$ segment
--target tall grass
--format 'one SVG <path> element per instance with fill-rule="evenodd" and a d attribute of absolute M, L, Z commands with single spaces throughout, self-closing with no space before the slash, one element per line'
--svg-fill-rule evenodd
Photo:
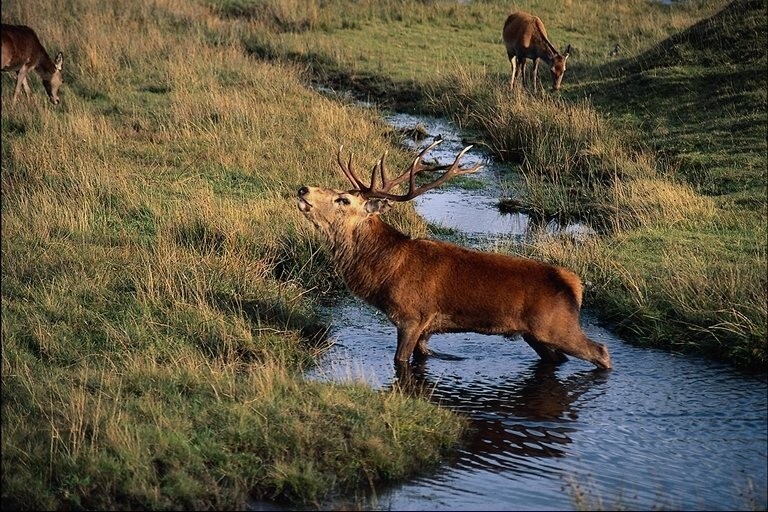
<path fill-rule="evenodd" d="M 24 508 L 172 509 L 243 508 L 251 496 L 316 504 L 327 496 L 406 476 L 440 460 L 462 432 L 463 420 L 426 402 L 394 392 L 378 393 L 356 382 L 334 385 L 305 382 L 300 374 L 327 346 L 325 321 L 315 314 L 317 297 L 338 283 L 311 228 L 298 213 L 293 198 L 299 185 L 341 182 L 331 157 L 341 142 L 369 159 L 388 148 L 394 160 L 405 160 L 373 113 L 338 105 L 307 89 L 297 68 L 254 61 L 240 49 L 240 32 L 248 24 L 221 20 L 204 5 L 171 0 L 107 3 L 79 0 L 62 6 L 41 2 L 3 2 L 2 20 L 32 25 L 49 51 L 65 53 L 65 83 L 58 108 L 47 105 L 39 80 L 32 78 L 33 98 L 11 105 L 12 78 L 4 74 L 2 94 L 2 498 L 4 506 Z M 412 211 L 403 213 L 398 221 L 424 229 Z"/>

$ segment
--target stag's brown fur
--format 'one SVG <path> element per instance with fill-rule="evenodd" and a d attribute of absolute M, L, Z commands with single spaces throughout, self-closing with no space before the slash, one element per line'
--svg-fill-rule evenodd
<path fill-rule="evenodd" d="M 514 87 L 515 76 L 522 73 L 523 85 L 525 81 L 525 68 L 526 58 L 534 61 L 533 74 L 533 89 L 537 88 L 538 64 L 540 59 L 547 63 L 552 80 L 552 88 L 556 91 L 560 88 L 570 50 L 570 44 L 563 54 L 559 53 L 549 40 L 543 23 L 540 18 L 524 12 L 516 12 L 509 15 L 504 24 L 502 35 L 511 67 L 511 74 L 510 87 Z"/>
<path fill-rule="evenodd" d="M 44 87 L 51 102 L 56 106 L 59 102 L 58 92 L 63 80 L 62 73 L 63 55 L 60 51 L 56 57 L 55 61 L 50 58 L 33 29 L 23 25 L 15 25 L 1 24 L 0 29 L 0 37 L 2 44 L 0 51 L 0 62 L 2 71 L 17 71 L 17 81 L 12 101 L 16 102 L 22 89 L 27 97 L 31 96 L 27 78 L 30 71 L 36 71 L 42 79 Z"/>
<path fill-rule="evenodd" d="M 347 191 L 303 186 L 298 193 L 298 208 L 323 234 L 328 243 L 338 270 L 351 291 L 386 314 L 397 328 L 396 364 L 406 363 L 414 353 L 419 356 L 428 356 L 427 340 L 435 332 L 470 332 L 510 335 L 522 332 L 525 340 L 545 359 L 558 362 L 564 360 L 566 354 L 591 362 L 601 368 L 611 368 L 611 361 L 606 347 L 587 338 L 578 323 L 583 289 L 579 278 L 568 270 L 533 260 L 477 251 L 435 240 L 413 239 L 380 220 L 379 215 L 389 209 L 389 201 L 377 198 L 366 199 L 358 190 Z"/>

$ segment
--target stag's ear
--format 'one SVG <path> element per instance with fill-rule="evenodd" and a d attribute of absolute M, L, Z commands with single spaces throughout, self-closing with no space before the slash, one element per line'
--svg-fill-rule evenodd
<path fill-rule="evenodd" d="M 385 213 L 391 209 L 391 205 L 387 199 L 373 198 L 368 200 L 365 204 L 365 208 L 368 213 L 373 214 L 381 214 Z"/>
<path fill-rule="evenodd" d="M 54 63 L 57 70 L 61 70 L 62 69 L 63 61 L 63 54 L 60 50 L 57 55 Z"/>

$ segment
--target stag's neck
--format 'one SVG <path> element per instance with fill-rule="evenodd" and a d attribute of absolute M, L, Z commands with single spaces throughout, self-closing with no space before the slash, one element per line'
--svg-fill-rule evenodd
<path fill-rule="evenodd" d="M 333 240 L 331 249 L 340 274 L 352 292 L 370 302 L 374 302 L 373 297 L 379 295 L 382 289 L 387 286 L 391 279 L 399 270 L 401 249 L 410 238 L 374 216 L 357 225 L 351 232 L 351 236 L 337 237 Z"/>

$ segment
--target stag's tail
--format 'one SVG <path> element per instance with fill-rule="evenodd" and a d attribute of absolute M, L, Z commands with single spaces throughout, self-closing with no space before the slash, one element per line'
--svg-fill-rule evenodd
<path fill-rule="evenodd" d="M 563 268 L 558 268 L 558 271 L 562 279 L 566 284 L 571 293 L 571 297 L 575 304 L 577 310 L 580 310 L 582 304 L 583 290 L 583 285 L 581 280 L 575 273 Z"/>

